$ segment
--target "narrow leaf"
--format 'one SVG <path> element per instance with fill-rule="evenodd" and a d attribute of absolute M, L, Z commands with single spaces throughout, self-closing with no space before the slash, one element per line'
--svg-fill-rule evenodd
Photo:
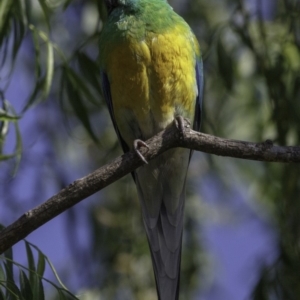
<path fill-rule="evenodd" d="M 0 267 L 0 282 L 5 280 L 6 279 L 5 272 L 3 268 L 3 264 L 1 262 Z"/>
<path fill-rule="evenodd" d="M 25 242 L 33 248 L 37 250 L 37 251 L 42 253 L 44 257 L 44 258 L 47 262 L 51 269 L 57 280 L 61 286 L 62 287 L 66 290 L 68 290 L 62 282 L 59 277 L 55 269 L 55 268 L 47 256 L 40 251 L 38 247 L 26 241 Z"/>
<path fill-rule="evenodd" d="M 10 280 L 11 278 L 13 281 L 13 262 L 12 264 L 13 258 L 13 252 L 12 248 L 9 248 L 9 249 L 5 251 L 4 256 L 6 263 L 5 261 L 6 271 L 8 270 L 9 271 L 9 275 L 12 277 L 6 279 Z"/>
<path fill-rule="evenodd" d="M 13 25 L 14 23 L 13 29 L 14 35 L 14 39 L 12 55 L 12 63 L 15 64 L 16 58 L 25 35 L 26 29 L 25 31 L 25 26 L 22 22 L 18 20 L 14 20 Z"/>
<path fill-rule="evenodd" d="M 22 141 L 21 134 L 19 128 L 18 122 L 15 121 L 14 123 L 16 139 L 16 143 L 14 156 L 16 157 L 16 163 L 14 169 L 13 174 L 14 176 L 18 168 L 19 164 L 21 160 L 22 148 Z M 16 113 L 14 109 L 9 103 L 10 102 L 6 101 L 4 103 L 4 111 L 8 112 L 10 115 L 15 116 L 16 116 Z"/>
<path fill-rule="evenodd" d="M 22 150 L 23 152 L 22 138 L 18 122 L 16 122 L 14 123 L 16 138 L 16 145 L 15 149 L 16 163 L 15 165 L 13 174 L 15 175 L 21 160 Z"/>
<path fill-rule="evenodd" d="M 39 0 L 39 3 L 42 9 L 45 19 L 48 30 L 49 32 L 50 30 L 50 14 L 51 12 L 45 0 Z"/>
<path fill-rule="evenodd" d="M 0 112 L 0 121 L 16 121 L 20 119 L 20 117 L 11 115 L 8 113 L 4 113 Z"/>
<path fill-rule="evenodd" d="M 0 300 L 6 300 L 5 297 L 5 296 L 0 286 Z"/>
<path fill-rule="evenodd" d="M 59 276 L 55 268 L 52 263 L 49 259 L 49 258 L 45 256 L 46 260 L 52 271 L 57 281 L 58 281 L 62 288 L 63 288 L 67 291 L 68 291 L 67 287 L 64 285 Z"/>
<path fill-rule="evenodd" d="M 99 94 L 102 94 L 102 91 L 100 87 L 100 76 L 99 68 L 96 62 L 94 61 L 90 58 L 84 53 L 80 52 L 79 54 L 78 52 L 78 60 L 81 73 L 82 72 L 86 79 L 93 87 Z M 96 102 L 99 103 L 99 101 Z"/>
<path fill-rule="evenodd" d="M 86 99 L 90 101 L 97 106 L 99 106 L 99 102 L 94 96 L 91 92 L 89 88 L 86 84 L 83 78 L 80 78 L 80 77 L 75 71 L 70 68 L 67 69 L 69 70 L 67 70 L 70 81 L 72 81 L 73 86 L 75 86 L 78 91 L 82 93 L 86 98 Z M 86 75 L 85 73 L 84 75 Z"/>
<path fill-rule="evenodd" d="M 62 290 L 58 290 L 59 296 L 59 300 L 68 300 L 69 299 L 64 293 Z"/>
<path fill-rule="evenodd" d="M 24 26 L 25 27 L 27 28 L 28 27 L 29 13 L 30 15 L 29 9 L 30 11 L 29 7 L 28 0 L 18 0 L 18 4 L 19 12 L 18 10 L 19 16 L 19 17 Z"/>
<path fill-rule="evenodd" d="M 3 32 L 3 28 L 6 21 L 6 19 L 11 8 L 13 4 L 13 1 L 9 0 L 1 0 L 0 3 L 0 36 Z"/>
<path fill-rule="evenodd" d="M 14 279 L 13 275 L 12 270 L 9 265 L 8 263 L 7 265 L 8 260 L 4 265 L 6 274 L 6 298 L 13 299 L 19 299 L 20 295 L 21 295 L 20 291 L 15 282 Z"/>
<path fill-rule="evenodd" d="M 25 242 L 25 246 L 27 255 L 28 267 L 31 272 L 29 272 L 29 279 L 31 286 L 34 286 L 35 284 L 35 276 L 34 272 L 36 272 L 34 257 L 32 252 L 30 244 L 26 241 Z"/>
<path fill-rule="evenodd" d="M 35 275 L 35 282 L 33 292 L 33 300 L 43 300 L 45 299 L 44 288 L 42 282 L 42 281 L 36 273 Z"/>
<path fill-rule="evenodd" d="M 2 155 L 1 153 L 0 157 L 0 161 L 5 161 L 11 159 L 15 157 L 15 154 L 6 155 Z"/>
<path fill-rule="evenodd" d="M 37 79 L 39 79 L 41 75 L 41 70 L 40 53 L 40 48 L 39 37 L 37 32 L 34 27 L 31 27 L 32 34 L 32 38 L 34 46 L 35 54 L 35 75 Z"/>
<path fill-rule="evenodd" d="M 233 67 L 234 61 L 233 63 L 232 57 L 228 52 L 225 47 L 220 38 L 217 45 L 217 54 L 219 70 L 225 85 L 228 90 L 232 90 L 233 84 Z"/>
<path fill-rule="evenodd" d="M 20 284 L 21 294 L 24 298 L 25 299 L 32 299 L 33 297 L 33 295 L 29 280 L 26 274 L 23 270 L 20 270 Z"/>
<path fill-rule="evenodd" d="M 65 86 L 68 98 L 70 103 L 73 108 L 76 115 L 82 123 L 85 128 L 91 137 L 95 142 L 97 142 L 97 138 L 94 133 L 91 127 L 87 110 L 83 102 L 80 91 L 79 87 L 74 79 L 74 72 L 67 68 L 66 67 L 65 71 L 67 75 L 65 79 L 66 79 L 66 83 Z"/>
<path fill-rule="evenodd" d="M 45 84 L 43 90 L 43 95 L 45 99 L 49 94 L 52 82 L 54 70 L 54 53 L 52 44 L 48 40 L 47 45 L 47 69 L 46 73 Z"/>
<path fill-rule="evenodd" d="M 3 110 L 0 107 L 0 121 L 17 121 L 17 120 L 21 118 L 18 116 L 12 115 L 12 114 L 8 112 Z"/>
<path fill-rule="evenodd" d="M 37 272 L 40 277 L 43 277 L 45 269 L 45 257 L 43 253 L 39 250 L 38 251 L 38 259 Z"/>
<path fill-rule="evenodd" d="M 22 113 L 23 113 L 29 109 L 29 108 L 38 103 L 42 100 L 42 98 L 39 94 L 45 85 L 45 77 L 44 77 L 40 79 L 42 80 L 37 81 L 37 82 L 35 86 L 33 91 L 28 99 L 26 104 L 22 111 Z"/>

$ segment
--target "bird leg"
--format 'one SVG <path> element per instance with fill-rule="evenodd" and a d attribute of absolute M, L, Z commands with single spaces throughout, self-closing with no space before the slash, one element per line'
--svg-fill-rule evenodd
<path fill-rule="evenodd" d="M 140 152 L 139 149 L 141 147 L 145 147 L 149 149 L 149 146 L 143 141 L 139 139 L 135 139 L 137 140 L 134 140 L 133 145 L 134 150 L 140 158 L 145 164 L 148 164 L 147 160 L 144 157 Z"/>
<path fill-rule="evenodd" d="M 182 133 L 184 132 L 184 118 L 181 116 L 179 115 L 175 117 L 174 120 L 175 125 L 178 130 Z"/>

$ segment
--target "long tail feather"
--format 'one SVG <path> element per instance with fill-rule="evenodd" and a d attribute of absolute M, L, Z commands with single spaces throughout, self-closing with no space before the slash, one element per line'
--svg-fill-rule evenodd
<path fill-rule="evenodd" d="M 181 174 L 183 178 L 180 182 L 180 190 L 175 187 L 172 188 L 172 178 L 163 177 L 164 179 L 155 176 L 156 165 L 159 165 L 159 162 L 150 162 L 143 170 L 137 171 L 136 183 L 142 209 L 144 224 L 147 235 L 153 266 L 159 300 L 179 300 L 180 270 L 184 211 L 185 193 L 185 173 Z M 189 153 L 187 151 L 186 156 L 186 164 L 188 164 L 188 157 Z M 160 173 L 163 168 L 160 165 Z"/>

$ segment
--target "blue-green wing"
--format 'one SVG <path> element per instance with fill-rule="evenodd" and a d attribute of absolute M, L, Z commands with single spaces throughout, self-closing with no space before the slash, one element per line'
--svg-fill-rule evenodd
<path fill-rule="evenodd" d="M 203 67 L 203 63 L 201 58 L 197 58 L 196 65 L 196 78 L 198 93 L 196 100 L 195 109 L 195 114 L 193 128 L 194 130 L 199 131 L 200 129 L 201 122 L 202 108 L 203 97 L 204 83 Z"/>
<path fill-rule="evenodd" d="M 104 98 L 108 107 L 111 119 L 118 138 L 124 152 L 125 153 L 129 151 L 129 147 L 123 139 L 120 133 L 115 119 L 113 107 L 111 92 L 110 85 L 108 78 L 105 72 L 101 71 L 100 73 L 101 81 L 101 86 L 103 93 Z"/>

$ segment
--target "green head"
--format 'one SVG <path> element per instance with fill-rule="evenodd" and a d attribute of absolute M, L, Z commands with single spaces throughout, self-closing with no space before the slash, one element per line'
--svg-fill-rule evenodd
<path fill-rule="evenodd" d="M 106 7 L 109 15 L 115 8 L 119 7 L 122 7 L 133 8 L 138 5 L 139 0 L 104 0 Z"/>
<path fill-rule="evenodd" d="M 102 31 L 102 35 L 107 40 L 111 40 L 114 38 L 118 42 L 123 38 L 131 36 L 138 40 L 144 40 L 146 32 L 158 33 L 162 33 L 169 28 L 180 25 L 187 28 L 190 30 L 184 20 L 176 14 L 166 0 L 103 0 L 106 6 L 108 13 L 108 17 Z"/>
<path fill-rule="evenodd" d="M 166 0 L 124 0 L 104 0 L 108 13 L 109 14 L 116 8 L 120 7 L 129 9 L 133 11 L 136 10 L 140 9 L 139 8 L 142 4 L 143 3 L 148 1 L 149 2 L 166 2 Z"/>

